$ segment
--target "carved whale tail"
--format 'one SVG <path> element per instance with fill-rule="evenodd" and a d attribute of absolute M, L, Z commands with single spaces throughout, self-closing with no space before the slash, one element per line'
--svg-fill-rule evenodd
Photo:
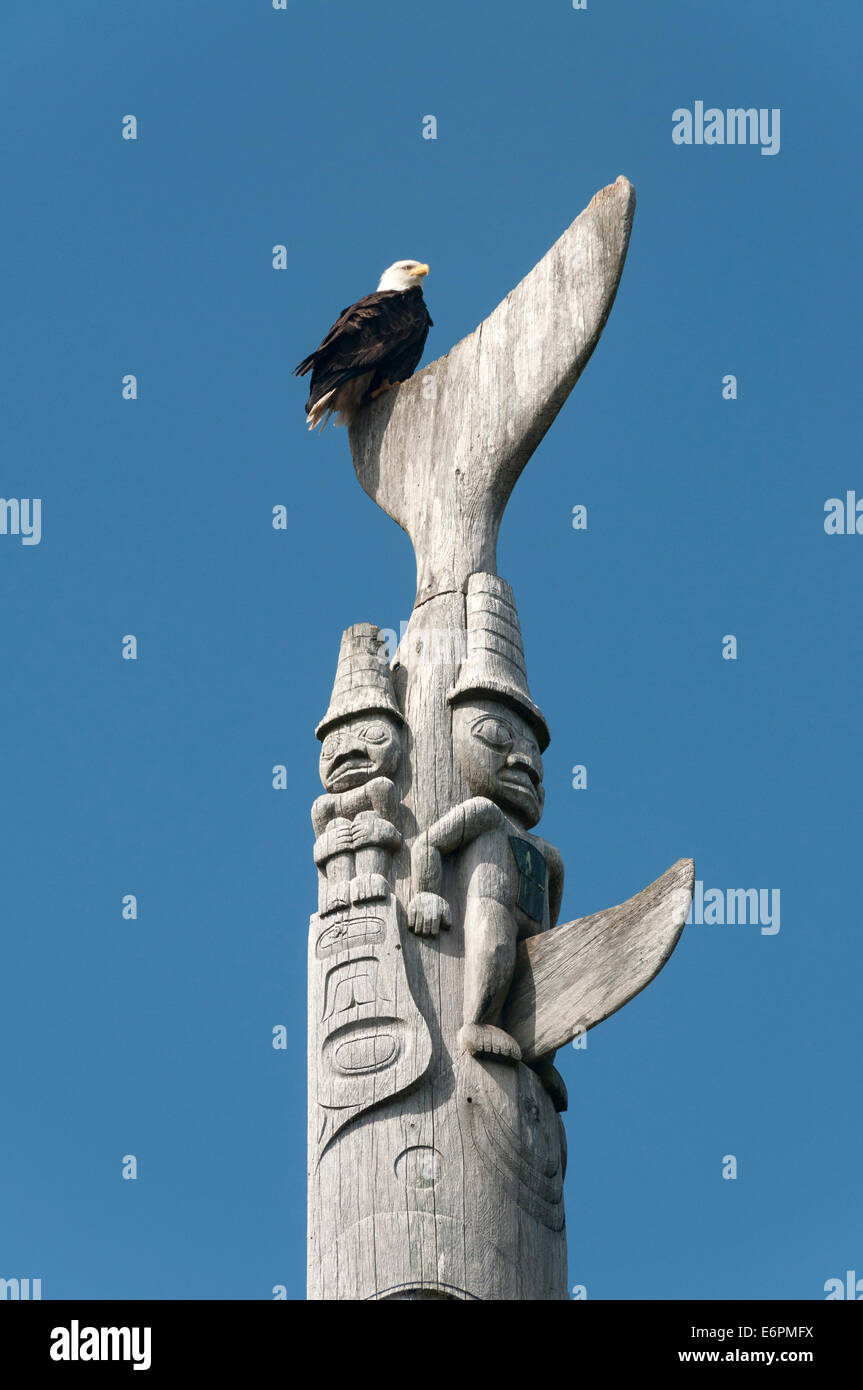
<path fill-rule="evenodd" d="M 417 602 L 447 590 L 462 589 L 469 574 L 480 571 L 496 574 L 496 541 L 503 510 L 521 471 L 559 411 L 594 350 L 614 302 L 627 251 L 634 212 L 635 191 L 622 176 L 599 193 L 530 272 L 474 331 L 418 374 L 359 413 L 349 433 L 356 475 L 367 494 L 410 535 L 417 558 Z"/>

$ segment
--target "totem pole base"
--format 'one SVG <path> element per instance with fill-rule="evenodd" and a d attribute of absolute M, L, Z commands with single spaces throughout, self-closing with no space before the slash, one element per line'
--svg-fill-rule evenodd
<path fill-rule="evenodd" d="M 435 1085 L 436 1105 L 431 1086 L 386 1108 L 386 1119 L 370 1114 L 342 1133 L 337 1149 L 325 1154 L 309 1185 L 315 1225 L 309 1248 L 309 1298 L 332 1300 L 436 1299 L 467 1300 L 558 1300 L 568 1298 L 563 1199 L 564 1149 L 560 1119 L 534 1073 L 523 1064 L 479 1063 L 464 1053 L 449 1076 L 440 1074 Z"/>

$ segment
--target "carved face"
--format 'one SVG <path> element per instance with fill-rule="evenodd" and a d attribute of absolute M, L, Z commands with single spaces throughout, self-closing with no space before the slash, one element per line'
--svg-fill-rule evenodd
<path fill-rule="evenodd" d="M 472 794 L 488 797 L 526 828 L 535 825 L 541 817 L 544 800 L 542 761 L 537 740 L 530 726 L 522 716 L 498 700 L 489 697 L 456 705 L 453 710 L 453 744 L 455 756 Z"/>
<path fill-rule="evenodd" d="M 328 792 L 334 793 L 346 791 L 364 784 L 377 776 L 392 776 L 398 767 L 401 753 L 401 732 L 399 724 L 387 714 L 374 712 L 362 714 L 349 718 L 329 731 L 323 741 L 319 763 L 321 781 Z"/>

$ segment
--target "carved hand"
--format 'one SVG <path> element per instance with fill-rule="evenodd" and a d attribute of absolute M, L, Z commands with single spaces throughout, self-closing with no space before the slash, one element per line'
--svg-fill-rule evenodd
<path fill-rule="evenodd" d="M 332 821 L 322 835 L 316 840 L 313 851 L 314 862 L 320 867 L 335 856 L 367 848 L 381 848 L 390 852 L 396 851 L 402 845 L 402 837 L 392 823 L 379 817 L 372 811 L 359 812 L 353 822 L 340 817 Z"/>
<path fill-rule="evenodd" d="M 362 786 L 343 793 L 333 794 L 327 793 L 317 798 L 312 807 L 312 822 L 316 835 L 320 836 L 331 820 L 338 817 L 351 819 L 360 812 L 373 810 L 389 821 L 394 821 L 398 802 L 398 795 L 393 782 L 385 776 L 378 776 Z"/>
<path fill-rule="evenodd" d="M 393 852 L 399 849 L 402 843 L 402 837 L 396 828 L 390 821 L 379 816 L 374 811 L 359 813 L 352 824 L 352 846 L 355 850 L 367 847 L 380 847 Z"/>
<path fill-rule="evenodd" d="M 435 893 L 427 892 L 420 892 L 413 897 L 408 907 L 408 927 L 418 936 L 432 937 L 437 935 L 441 927 L 449 929 L 452 923 L 449 905 L 445 899 Z"/>

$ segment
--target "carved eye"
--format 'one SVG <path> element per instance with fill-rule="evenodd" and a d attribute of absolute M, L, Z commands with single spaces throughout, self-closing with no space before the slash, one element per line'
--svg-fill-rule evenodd
<path fill-rule="evenodd" d="M 363 736 L 367 742 L 375 744 L 380 744 L 386 741 L 389 735 L 389 727 L 383 722 L 378 720 L 372 722 L 366 726 L 363 732 Z"/>
<path fill-rule="evenodd" d="M 329 760 L 335 756 L 339 747 L 339 738 L 337 734 L 330 734 L 325 739 L 322 745 L 321 755 L 324 759 Z"/>
<path fill-rule="evenodd" d="M 503 752 L 512 747 L 513 737 L 509 726 L 497 718 L 487 717 L 479 721 L 473 726 L 472 733 L 478 738 L 496 751 Z"/>

